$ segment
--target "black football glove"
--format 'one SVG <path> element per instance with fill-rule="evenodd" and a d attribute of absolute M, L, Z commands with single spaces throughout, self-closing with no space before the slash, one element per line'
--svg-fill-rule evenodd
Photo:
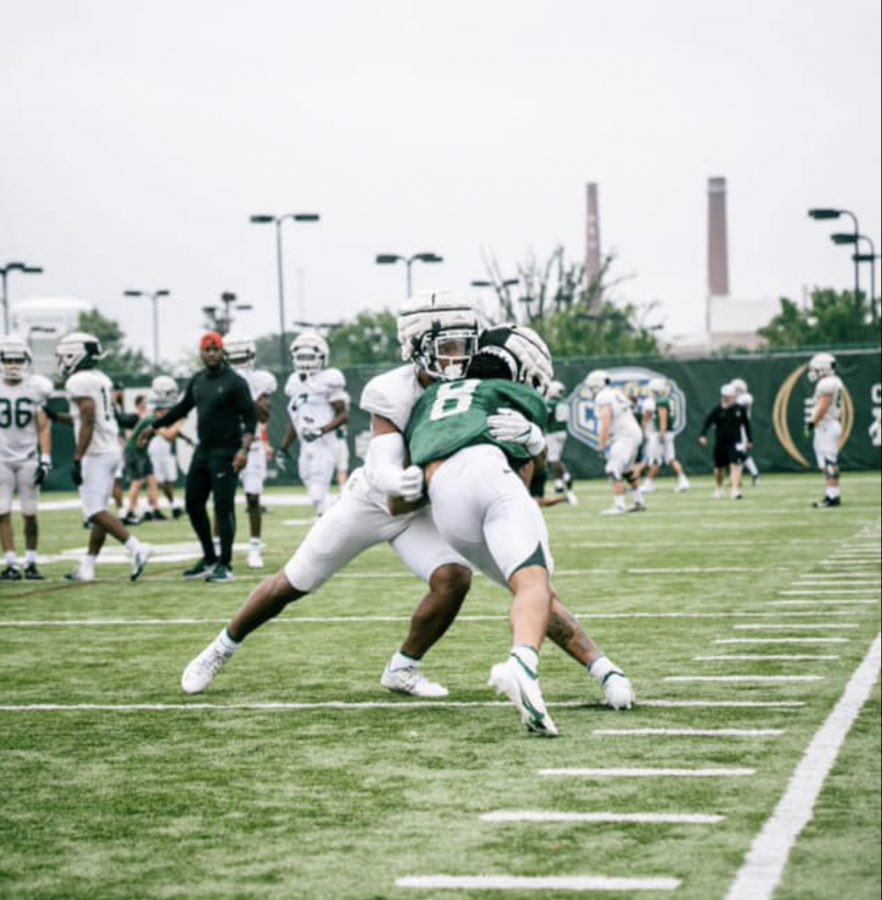
<path fill-rule="evenodd" d="M 39 486 L 43 484 L 52 468 L 51 457 L 41 455 L 35 474 L 34 481 L 34 486 Z"/>
<path fill-rule="evenodd" d="M 70 474 L 73 482 L 76 487 L 80 487 L 83 483 L 82 466 L 81 461 L 77 460 L 74 460 L 71 466 Z"/>

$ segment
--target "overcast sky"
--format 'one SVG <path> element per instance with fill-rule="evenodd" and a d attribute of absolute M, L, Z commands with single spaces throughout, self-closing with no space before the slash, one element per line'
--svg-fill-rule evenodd
<path fill-rule="evenodd" d="M 415 289 L 442 286 L 467 289 L 471 280 L 486 277 L 481 252 L 495 254 L 507 275 L 532 251 L 542 260 L 561 242 L 573 258 L 585 255 L 585 183 L 599 182 L 603 248 L 617 250 L 622 298 L 639 304 L 659 299 L 668 333 L 700 332 L 706 288 L 707 177 L 728 178 L 731 288 L 737 298 L 800 297 L 807 286 L 851 287 L 849 250 L 832 246 L 827 235 L 839 225 L 808 220 L 808 207 L 828 204 L 853 210 L 880 247 L 880 143 L 880 3 L 874 0 L 246 0 L 0 0 L 0 265 L 15 259 L 46 268 L 43 276 L 9 276 L 11 302 L 33 296 L 77 296 L 120 321 L 132 343 L 152 356 L 150 302 L 121 299 L 124 288 L 173 290 L 160 309 L 162 356 L 173 359 L 193 347 L 203 320 L 199 310 L 230 290 L 256 307 L 238 323 L 257 336 L 278 329 L 274 229 L 248 224 L 251 213 L 319 212 L 323 221 L 284 228 L 288 318 L 337 319 L 367 308 L 397 307 L 405 294 L 405 268 L 374 265 L 377 252 L 442 254 L 444 265 L 414 267 Z"/>

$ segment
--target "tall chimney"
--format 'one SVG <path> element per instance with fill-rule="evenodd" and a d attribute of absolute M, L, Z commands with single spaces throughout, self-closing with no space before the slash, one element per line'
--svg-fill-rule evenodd
<path fill-rule="evenodd" d="M 725 177 L 710 177 L 708 182 L 708 296 L 726 297 L 730 292 L 727 236 L 726 181 Z"/>
<path fill-rule="evenodd" d="M 589 287 L 600 278 L 601 270 L 601 256 L 598 187 L 597 183 L 588 183 L 587 188 L 587 218 L 585 267 L 586 283 Z M 594 300 L 590 311 L 596 312 L 603 299 L 598 295 Z"/>

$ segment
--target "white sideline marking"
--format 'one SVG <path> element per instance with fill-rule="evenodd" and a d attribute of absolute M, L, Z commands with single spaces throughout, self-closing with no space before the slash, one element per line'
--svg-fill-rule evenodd
<path fill-rule="evenodd" d="M 833 661 L 841 659 L 838 655 L 818 655 L 788 654 L 769 655 L 743 654 L 741 655 L 731 655 L 699 656 L 693 657 L 693 661 L 825 661 L 823 660 Z"/>
<path fill-rule="evenodd" d="M 710 701 L 670 700 L 642 700 L 637 704 L 641 707 L 670 708 L 736 708 L 741 709 L 754 708 L 758 709 L 781 708 L 786 709 L 802 707 L 806 705 L 804 701 Z"/>
<path fill-rule="evenodd" d="M 846 643 L 850 642 L 850 638 L 828 638 L 823 637 L 819 638 L 738 638 L 718 639 L 713 641 L 714 644 L 816 644 Z"/>
<path fill-rule="evenodd" d="M 811 821 L 815 804 L 845 740 L 873 689 L 880 673 L 882 636 L 877 635 L 867 654 L 853 675 L 833 710 L 812 740 L 795 771 L 783 796 L 769 819 L 754 840 L 742 866 L 726 894 L 726 900 L 770 900 L 783 875 L 792 848 L 803 828 Z"/>
<path fill-rule="evenodd" d="M 861 626 L 855 623 L 797 623 L 793 624 L 769 623 L 755 624 L 749 623 L 747 624 L 736 624 L 732 626 L 734 630 L 814 630 L 818 629 L 829 630 L 842 630 L 857 629 Z"/>
<path fill-rule="evenodd" d="M 812 586 L 802 588 L 782 590 L 777 592 L 781 596 L 807 596 L 830 595 L 873 594 L 878 594 L 882 591 L 882 587 L 858 587 L 827 589 L 826 587 L 818 588 Z"/>
<path fill-rule="evenodd" d="M 620 878 L 597 876 L 559 876 L 535 877 L 500 875 L 454 876 L 440 875 L 398 877 L 394 885 L 401 888 L 426 889 L 430 890 L 547 891 L 589 892 L 594 891 L 619 892 L 648 891 L 673 891 L 680 887 L 681 881 L 675 878 Z"/>
<path fill-rule="evenodd" d="M 745 567 L 694 567 L 672 568 L 632 568 L 627 570 L 628 574 L 646 575 L 665 574 L 702 574 L 725 573 L 756 573 L 756 567 L 743 566 Z M 790 571 L 793 567 L 764 567 L 763 571 Z"/>
<path fill-rule="evenodd" d="M 854 605 L 878 605 L 880 600 L 858 599 L 842 600 L 840 599 L 831 598 L 827 599 L 792 600 L 774 601 L 770 601 L 769 606 L 805 606 L 830 604 L 856 606 Z"/>
<path fill-rule="evenodd" d="M 824 680 L 824 676 L 816 675 L 774 675 L 770 676 L 754 675 L 724 675 L 722 676 L 669 676 L 661 679 L 666 682 L 688 683 L 693 682 L 716 682 L 759 683 L 812 682 Z"/>
<path fill-rule="evenodd" d="M 480 815 L 481 820 L 496 823 L 521 822 L 572 822 L 656 824 L 717 824 L 725 820 L 725 816 L 708 814 L 633 813 L 614 813 L 608 812 L 592 813 L 541 812 L 537 811 L 501 811 Z"/>
<path fill-rule="evenodd" d="M 676 729 L 654 728 L 639 728 L 635 729 L 592 729 L 592 735 L 603 736 L 649 736 L 672 737 L 777 737 L 785 733 L 784 729 L 702 729 L 686 728 Z"/>
<path fill-rule="evenodd" d="M 615 777 L 658 777 L 689 778 L 720 777 L 749 777 L 754 775 L 756 770 L 748 768 L 694 769 L 662 768 L 562 768 L 560 769 L 541 769 L 537 771 L 540 776 L 560 777 L 594 777 L 598 778 Z"/>

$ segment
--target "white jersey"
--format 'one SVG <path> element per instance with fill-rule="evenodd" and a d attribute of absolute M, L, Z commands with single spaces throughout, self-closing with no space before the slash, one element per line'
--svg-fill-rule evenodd
<path fill-rule="evenodd" d="M 332 404 L 345 401 L 345 377 L 339 369 L 329 368 L 305 377 L 298 373 L 291 373 L 285 387 L 285 393 L 288 398 L 288 412 L 292 426 L 299 434 L 306 426 L 323 427 L 336 416 Z M 323 436 L 320 441 L 334 441 L 336 435 L 332 432 Z"/>
<path fill-rule="evenodd" d="M 252 398 L 255 403 L 262 398 L 272 396 L 278 388 L 278 382 L 276 378 L 271 372 L 264 370 L 255 370 L 248 368 L 236 368 L 237 373 L 241 375 L 248 383 Z M 265 455 L 265 448 L 261 436 L 259 427 L 250 448 L 250 453 L 255 457 Z"/>
<path fill-rule="evenodd" d="M 814 416 L 821 396 L 832 396 L 832 401 L 823 417 L 821 422 L 839 421 L 841 417 L 841 401 L 844 384 L 837 375 L 829 375 L 820 379 L 817 383 L 814 395 L 814 402 L 815 406 L 812 415 Z"/>
<path fill-rule="evenodd" d="M 115 417 L 112 400 L 113 385 L 110 379 L 101 371 L 89 369 L 77 372 L 68 378 L 65 388 L 70 404 L 70 409 L 73 419 L 75 439 L 78 443 L 82 424 L 79 406 L 75 401 L 79 399 L 91 399 L 95 405 L 95 423 L 92 439 L 86 451 L 87 456 L 113 452 L 119 452 L 119 428 Z"/>
<path fill-rule="evenodd" d="M 608 439 L 610 443 L 618 439 L 630 437 L 639 441 L 642 437 L 642 431 L 634 416 L 631 404 L 621 392 L 607 385 L 596 396 L 594 403 L 595 413 L 600 421 L 600 409 L 605 406 L 610 406 L 612 410 Z"/>
<path fill-rule="evenodd" d="M 20 382 L 12 384 L 0 379 L 0 462 L 10 463 L 21 462 L 37 457 L 39 453 L 36 411 L 43 409 L 52 390 L 52 383 L 42 375 L 31 374 Z"/>
<path fill-rule="evenodd" d="M 643 425 L 643 430 L 647 437 L 652 435 L 657 434 L 656 420 L 655 415 L 657 407 L 655 399 L 650 396 L 642 397 L 639 403 L 639 409 L 640 423 L 644 423 L 644 417 L 646 413 L 651 413 Z"/>

